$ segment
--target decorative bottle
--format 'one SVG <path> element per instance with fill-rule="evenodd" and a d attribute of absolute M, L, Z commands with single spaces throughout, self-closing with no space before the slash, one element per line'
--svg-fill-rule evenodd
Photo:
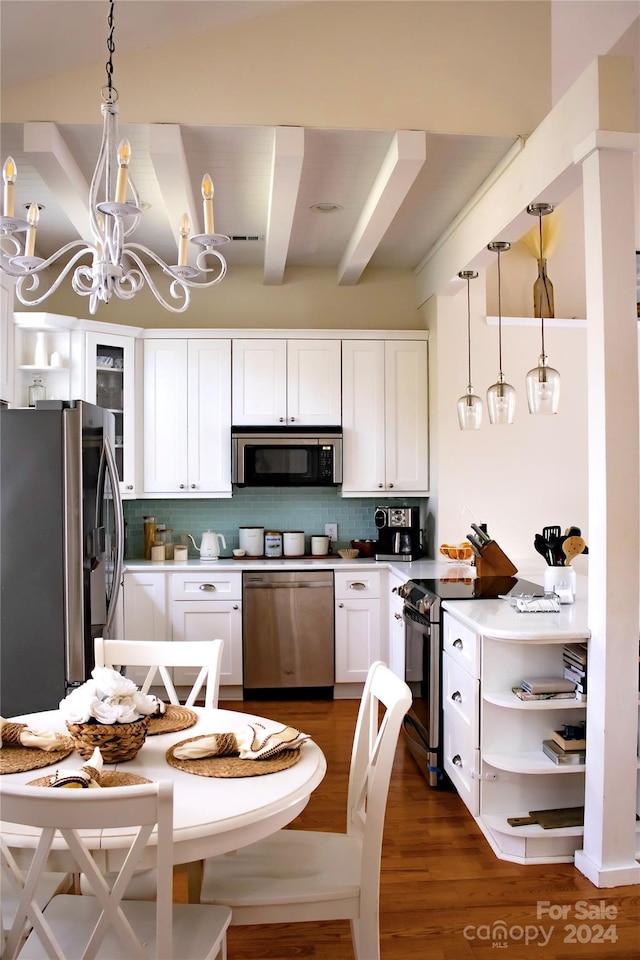
<path fill-rule="evenodd" d="M 45 367 L 49 365 L 49 360 L 47 351 L 46 336 L 45 331 L 40 331 L 36 333 L 36 339 L 34 353 L 34 365 L 40 367 Z"/>
<path fill-rule="evenodd" d="M 538 267 L 538 275 L 534 283 L 533 289 L 534 305 L 534 317 L 539 318 L 554 318 L 554 296 L 553 285 L 547 275 L 547 261 L 543 258 L 537 259 Z"/>
<path fill-rule="evenodd" d="M 35 378 L 33 382 L 28 389 L 28 407 L 35 407 L 37 401 L 46 399 L 46 393 L 45 388 L 40 378 Z"/>

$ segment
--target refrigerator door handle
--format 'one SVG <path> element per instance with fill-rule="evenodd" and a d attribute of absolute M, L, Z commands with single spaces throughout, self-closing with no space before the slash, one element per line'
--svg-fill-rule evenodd
<path fill-rule="evenodd" d="M 104 454 L 112 492 L 114 512 L 116 548 L 112 590 L 108 605 L 106 621 L 103 631 L 103 637 L 109 638 L 113 624 L 122 581 L 124 557 L 124 532 L 123 509 L 119 483 L 119 477 L 113 451 L 109 439 L 104 437 Z"/>

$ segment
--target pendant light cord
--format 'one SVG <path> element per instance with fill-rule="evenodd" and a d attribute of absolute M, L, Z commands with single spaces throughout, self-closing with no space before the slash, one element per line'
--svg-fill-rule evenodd
<path fill-rule="evenodd" d="M 544 266 L 543 247 L 543 238 L 542 215 L 539 215 L 539 244 L 543 284 L 547 308 L 548 312 L 551 313 L 551 306 L 546 271 Z M 544 309 L 541 303 L 541 351 L 543 358 L 545 355 L 544 326 Z"/>
<path fill-rule="evenodd" d="M 467 295 L 468 315 L 467 319 L 468 337 L 468 382 L 469 388 L 472 384 L 471 373 L 471 339 L 470 316 L 470 278 L 467 276 Z"/>
<path fill-rule="evenodd" d="M 498 248 L 497 255 L 498 294 L 498 308 L 499 330 L 499 372 L 502 377 L 502 319 L 501 296 L 501 252 Z"/>

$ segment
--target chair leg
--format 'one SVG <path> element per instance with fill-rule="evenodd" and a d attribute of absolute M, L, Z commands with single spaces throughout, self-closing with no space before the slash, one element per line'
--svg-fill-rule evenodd
<path fill-rule="evenodd" d="M 356 960 L 380 960 L 379 920 L 377 913 L 368 917 L 361 917 L 350 921 L 354 953 Z"/>

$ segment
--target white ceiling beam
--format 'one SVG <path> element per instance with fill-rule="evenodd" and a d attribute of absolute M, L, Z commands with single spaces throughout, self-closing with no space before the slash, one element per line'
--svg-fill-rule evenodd
<path fill-rule="evenodd" d="M 149 131 L 149 152 L 151 161 L 165 205 L 169 224 L 178 244 L 180 222 L 183 215 L 187 214 L 190 225 L 190 235 L 197 235 L 203 233 L 202 216 L 202 207 L 198 203 L 192 184 L 180 126 L 175 124 L 152 124 Z M 189 261 L 193 261 L 202 248 L 189 244 Z"/>
<path fill-rule="evenodd" d="M 277 127 L 274 132 L 273 155 L 266 235 L 264 263 L 264 284 L 282 284 L 293 226 L 296 204 L 299 190 L 304 156 L 304 129 L 300 127 Z"/>
<path fill-rule="evenodd" d="M 55 195 L 63 211 L 81 238 L 89 242 L 93 241 L 90 227 L 89 210 L 89 186 L 56 124 L 51 122 L 29 122 L 24 125 L 24 150 L 40 178 Z"/>
<path fill-rule="evenodd" d="M 389 148 L 353 233 L 348 243 L 338 268 L 338 282 L 345 285 L 357 283 L 405 199 L 426 159 L 426 133 L 422 131 L 397 131 Z"/>

